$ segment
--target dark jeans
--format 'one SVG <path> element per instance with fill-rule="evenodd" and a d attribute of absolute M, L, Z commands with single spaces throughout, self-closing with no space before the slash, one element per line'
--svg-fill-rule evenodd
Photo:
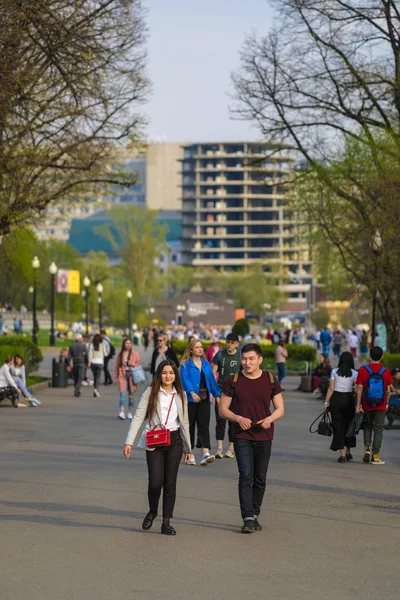
<path fill-rule="evenodd" d="M 86 369 L 86 365 L 83 363 L 79 363 L 73 365 L 72 373 L 74 381 L 74 389 L 75 393 L 79 393 L 82 382 L 85 377 Z"/>
<path fill-rule="evenodd" d="M 372 441 L 372 434 L 373 432 L 372 454 L 379 454 L 380 449 L 381 449 L 386 411 L 382 410 L 371 411 L 365 412 L 364 442 L 365 446 L 370 446 Z"/>
<path fill-rule="evenodd" d="M 216 441 L 223 441 L 225 437 L 225 433 L 226 425 L 227 421 L 220 417 L 217 403 L 215 403 L 216 428 Z M 233 423 L 228 421 L 228 439 L 231 444 L 234 440 L 232 429 L 233 429 Z"/>
<path fill-rule="evenodd" d="M 103 365 L 101 364 L 92 364 L 91 367 L 94 379 L 94 389 L 98 390 L 100 388 L 101 382 L 101 377 L 103 369 Z"/>
<path fill-rule="evenodd" d="M 271 447 L 272 443 L 270 440 L 262 441 L 254 441 L 236 438 L 234 442 L 235 453 L 239 471 L 239 496 L 242 519 L 259 516 L 265 490 L 267 471 L 271 453 Z"/>
<path fill-rule="evenodd" d="M 332 421 L 333 433 L 333 437 L 330 449 L 334 451 L 343 449 L 345 445 L 345 434 L 355 414 L 355 405 L 353 393 L 344 393 L 335 391 L 331 397 L 330 402 L 330 410 Z M 354 441 L 350 443 L 350 447 L 354 447 Z"/>
<path fill-rule="evenodd" d="M 163 518 L 172 518 L 176 497 L 176 488 L 177 476 L 183 452 L 183 445 L 179 430 L 171 433 L 171 445 L 167 447 L 156 448 L 154 451 L 146 451 L 149 478 L 148 493 L 149 507 L 152 514 L 157 516 L 158 510 L 158 506 L 162 488 L 163 488 Z"/>
<path fill-rule="evenodd" d="M 188 402 L 188 413 L 191 443 L 192 450 L 195 446 L 195 427 L 197 423 L 197 441 L 196 448 L 211 448 L 210 439 L 210 433 L 209 429 L 210 423 L 210 404 L 208 400 L 202 400 L 198 403 L 192 402 Z"/>
<path fill-rule="evenodd" d="M 278 381 L 281 382 L 284 378 L 286 374 L 286 372 L 285 363 L 277 363 L 278 369 Z"/>
<path fill-rule="evenodd" d="M 108 365 L 111 359 L 109 357 L 105 357 L 107 358 L 104 358 L 104 370 L 105 380 L 105 384 L 112 384 L 113 382 L 111 375 L 108 369 Z"/>

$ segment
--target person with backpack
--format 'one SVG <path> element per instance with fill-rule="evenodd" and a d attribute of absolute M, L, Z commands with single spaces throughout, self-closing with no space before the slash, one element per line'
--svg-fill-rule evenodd
<path fill-rule="evenodd" d="M 328 357 L 329 357 L 330 351 L 330 347 L 332 340 L 332 336 L 328 328 L 327 327 L 321 332 L 320 341 L 320 342 L 322 346 L 322 353 Z"/>
<path fill-rule="evenodd" d="M 363 462 L 378 465 L 385 464 L 385 461 L 380 459 L 379 454 L 381 447 L 388 400 L 393 379 L 391 372 L 381 364 L 383 353 L 382 347 L 375 346 L 370 349 L 370 361 L 369 365 L 362 366 L 359 370 L 356 382 L 357 390 L 357 412 L 365 412 L 364 441 L 364 453 Z"/>
<path fill-rule="evenodd" d="M 100 332 L 106 352 L 104 359 L 104 374 L 105 378 L 104 385 L 109 385 L 113 383 L 113 381 L 110 373 L 108 367 L 110 360 L 116 355 L 116 350 L 110 339 L 107 335 L 105 330 L 103 328 Z"/>
<path fill-rule="evenodd" d="M 274 432 L 274 422 L 284 416 L 284 404 L 279 381 L 272 374 L 261 369 L 263 358 L 261 349 L 258 344 L 251 343 L 243 345 L 241 357 L 242 371 L 226 380 L 219 406 L 220 415 L 233 423 L 234 446 L 239 472 L 239 495 L 242 519 L 243 519 L 242 533 L 250 533 L 263 530 L 258 520 L 265 491 L 267 473 L 271 452 L 272 441 Z M 274 412 L 270 410 L 271 401 L 274 407 Z"/>
<path fill-rule="evenodd" d="M 357 376 L 357 372 L 354 367 L 354 358 L 351 352 L 344 352 L 340 355 L 338 368 L 333 369 L 331 373 L 329 387 L 324 404 L 326 410 L 330 410 L 332 421 L 333 433 L 333 437 L 330 449 L 334 451 L 339 451 L 340 455 L 338 459 L 338 463 L 344 463 L 353 459 L 351 452 L 351 441 L 345 439 L 346 432 L 355 414 L 355 406 L 353 393 L 353 389 Z M 345 443 L 348 444 L 345 452 Z"/>

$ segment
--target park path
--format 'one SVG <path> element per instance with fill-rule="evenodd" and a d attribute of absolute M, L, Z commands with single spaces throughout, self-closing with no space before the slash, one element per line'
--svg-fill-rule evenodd
<path fill-rule="evenodd" d="M 118 390 L 103 386 L 100 400 L 92 397 L 90 389 L 84 389 L 81 398 L 73 398 L 71 388 L 43 391 L 41 408 L 16 410 L 0 404 L 0 537 L 2 545 L 1 600 L 94 600 L 215 599 L 244 600 L 270 597 L 279 600 L 398 600 L 400 585 L 398 562 L 400 523 L 400 427 L 385 433 L 383 452 L 388 464 L 378 467 L 361 463 L 361 446 L 355 450 L 355 462 L 339 466 L 329 447 L 330 439 L 308 434 L 308 426 L 321 410 L 321 403 L 309 395 L 286 391 L 286 417 L 277 424 L 268 484 L 261 521 L 265 530 L 250 536 L 239 534 L 236 461 L 225 459 L 207 467 L 181 465 L 175 523 L 178 534 L 174 539 L 159 535 L 159 521 L 146 533 L 139 529 L 146 510 L 146 469 L 144 453 L 136 449 L 128 462 L 121 455 L 128 424 L 117 419 Z M 294 391 L 297 380 L 288 378 L 286 387 Z"/>

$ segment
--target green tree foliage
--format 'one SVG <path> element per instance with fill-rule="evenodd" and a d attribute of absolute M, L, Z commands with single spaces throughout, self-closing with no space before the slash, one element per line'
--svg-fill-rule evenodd
<path fill-rule="evenodd" d="M 144 70 L 146 56 L 144 48 L 145 32 L 141 0 L 31 0 L 27 2 L 3 0 L 0 5 L 0 234 L 7 234 L 12 226 L 34 218 L 51 202 L 92 193 L 98 185 L 131 182 L 125 174 L 111 168 L 112 159 L 122 140 L 134 143 L 142 133 L 143 121 L 136 111 L 145 98 L 148 85 Z"/>

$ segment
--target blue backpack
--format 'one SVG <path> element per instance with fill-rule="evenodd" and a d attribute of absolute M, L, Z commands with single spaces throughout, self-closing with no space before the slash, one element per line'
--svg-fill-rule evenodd
<path fill-rule="evenodd" d="M 380 371 L 376 373 L 367 365 L 365 367 L 369 374 L 369 378 L 367 384 L 367 386 L 364 398 L 366 403 L 370 406 L 375 407 L 383 403 L 385 396 L 385 387 L 383 377 L 383 373 L 387 370 L 383 366 Z"/>

